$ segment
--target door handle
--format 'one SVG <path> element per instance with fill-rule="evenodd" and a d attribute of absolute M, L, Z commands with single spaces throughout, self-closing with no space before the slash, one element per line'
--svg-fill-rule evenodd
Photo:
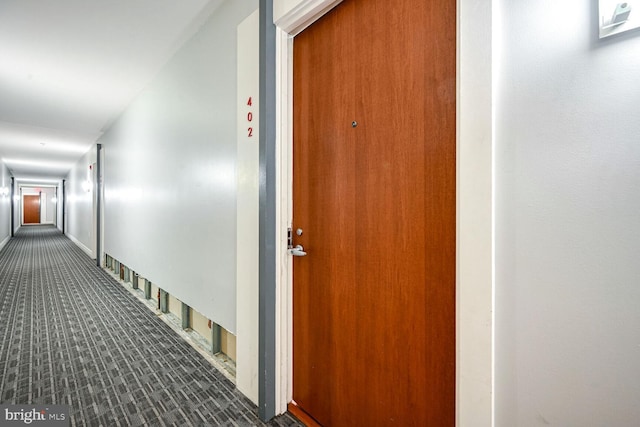
<path fill-rule="evenodd" d="M 288 253 L 294 256 L 300 256 L 298 257 L 306 256 L 307 254 L 304 250 L 303 246 L 302 245 L 298 245 L 294 247 L 289 249 L 288 248 Z"/>

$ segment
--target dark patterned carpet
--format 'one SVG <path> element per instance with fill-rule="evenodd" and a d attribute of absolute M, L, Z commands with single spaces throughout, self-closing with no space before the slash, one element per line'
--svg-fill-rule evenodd
<path fill-rule="evenodd" d="M 73 243 L 52 226 L 31 226 L 22 228 L 0 253 L 0 404 L 70 404 L 71 426 L 287 426 L 300 425 L 286 414 L 264 425 L 257 417 L 257 408 L 237 390 L 233 384 L 214 368 L 195 350 L 185 342 L 167 325 L 113 279 Z"/>

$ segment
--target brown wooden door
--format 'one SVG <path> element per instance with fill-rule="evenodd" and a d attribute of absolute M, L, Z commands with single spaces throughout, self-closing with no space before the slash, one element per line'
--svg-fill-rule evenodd
<path fill-rule="evenodd" d="M 23 195 L 24 201 L 24 210 L 23 219 L 24 224 L 40 224 L 40 196 L 36 195 Z"/>
<path fill-rule="evenodd" d="M 432 2 L 421 0 L 346 0 L 294 39 L 294 188 L 293 225 L 295 244 L 302 244 L 308 256 L 294 257 L 293 322 L 293 399 L 297 407 L 325 426 L 454 426 L 455 417 L 455 116 L 456 0 Z"/>

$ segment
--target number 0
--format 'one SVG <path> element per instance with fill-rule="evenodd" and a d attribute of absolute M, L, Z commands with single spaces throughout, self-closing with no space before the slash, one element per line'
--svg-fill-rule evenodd
<path fill-rule="evenodd" d="M 247 116 L 247 120 L 250 122 L 252 121 L 253 117 L 253 116 L 252 112 L 248 112 Z"/>

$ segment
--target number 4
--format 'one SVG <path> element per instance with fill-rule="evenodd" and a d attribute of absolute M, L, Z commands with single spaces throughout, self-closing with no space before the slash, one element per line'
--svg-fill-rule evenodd
<path fill-rule="evenodd" d="M 249 97 L 247 103 L 248 106 L 252 106 L 252 97 Z"/>

